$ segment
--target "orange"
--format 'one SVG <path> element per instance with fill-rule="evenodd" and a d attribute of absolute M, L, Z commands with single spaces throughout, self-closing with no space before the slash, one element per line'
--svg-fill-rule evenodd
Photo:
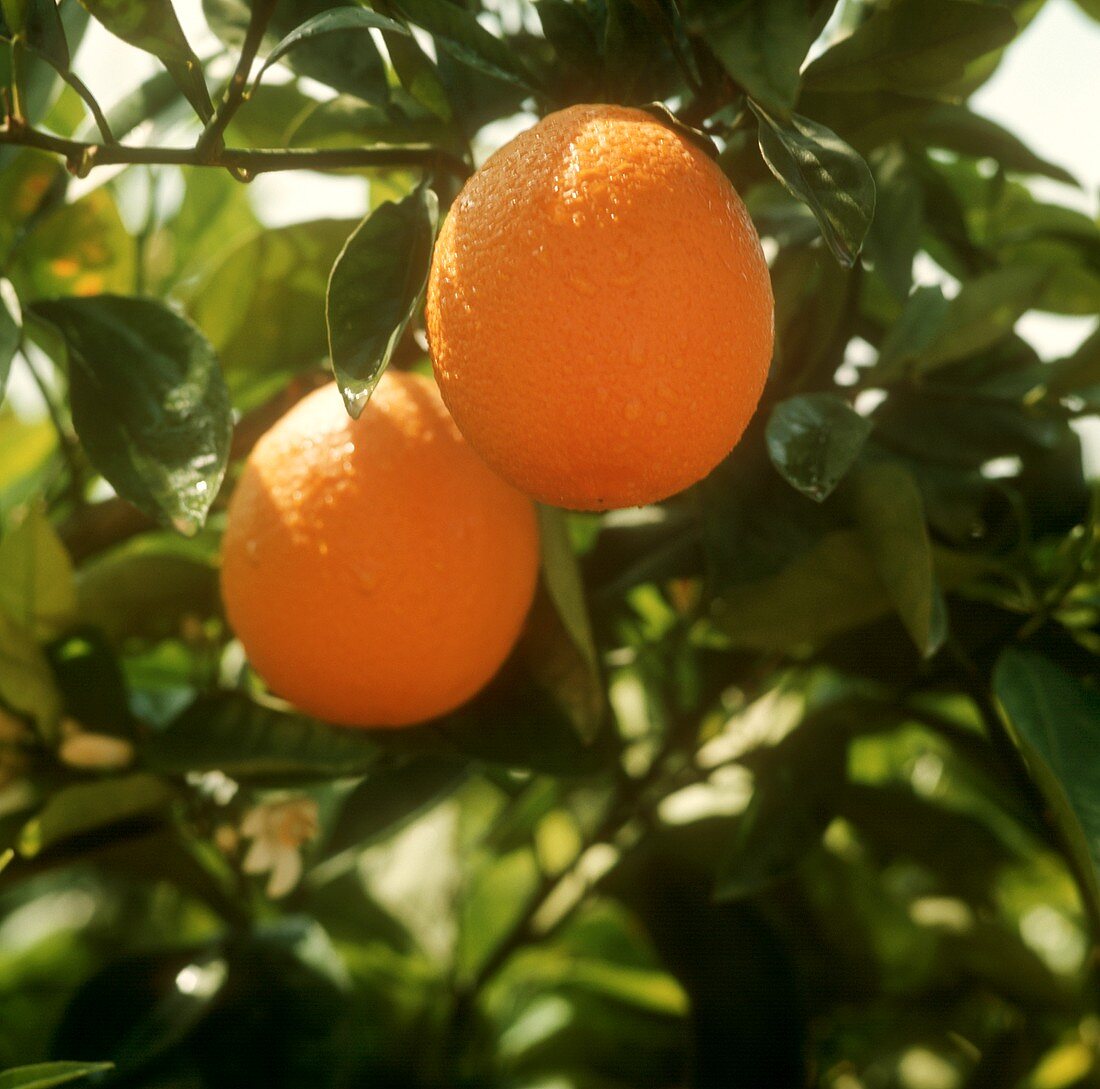
<path fill-rule="evenodd" d="M 434 253 L 427 298 L 428 331 L 435 372 L 444 399 L 463 434 L 499 474 L 540 501 L 570 508 L 595 510 L 657 502 L 702 478 L 734 447 L 755 410 L 768 373 L 773 341 L 773 295 L 759 237 L 740 198 L 715 162 L 691 140 L 642 110 L 587 104 L 553 113 L 497 151 L 465 185 L 443 225 Z"/>
<path fill-rule="evenodd" d="M 493 474 L 462 438 L 429 378 L 389 371 L 358 420 L 349 419 L 334 383 L 314 391 L 277 422 L 254 447 L 231 499 L 223 544 L 221 584 L 228 617 L 255 668 L 273 691 L 312 715 L 346 725 L 399 726 L 439 716 L 469 699 L 493 677 L 515 643 L 534 593 L 538 564 L 538 535 L 532 503 Z"/>

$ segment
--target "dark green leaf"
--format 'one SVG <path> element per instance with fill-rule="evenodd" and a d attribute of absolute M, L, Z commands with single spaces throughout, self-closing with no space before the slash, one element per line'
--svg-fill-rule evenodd
<path fill-rule="evenodd" d="M 1018 32 L 1011 14 L 1000 5 L 972 3 L 967 0 L 898 0 L 888 6 L 876 6 L 855 32 L 819 56 L 803 73 L 805 85 L 816 89 L 866 91 L 883 89 L 915 94 L 932 94 L 964 76 L 971 61 L 1010 42 Z"/>
<path fill-rule="evenodd" d="M 88 1075 L 104 1073 L 114 1068 L 112 1063 L 61 1062 L 44 1063 L 10 1069 L 0 1074 L 0 1089 L 50 1089 L 85 1079 Z"/>
<path fill-rule="evenodd" d="M 727 70 L 748 95 L 774 116 L 783 116 L 793 108 L 799 88 L 799 69 L 810 44 L 810 18 L 805 0 L 731 0 L 722 16 L 707 26 L 707 42 L 718 56 Z"/>
<path fill-rule="evenodd" d="M 22 314 L 18 298 L 9 280 L 0 277 L 0 402 L 2 402 L 7 379 L 10 371 L 12 361 L 20 345 L 22 337 Z"/>
<path fill-rule="evenodd" d="M 937 103 L 923 116 L 914 134 L 930 146 L 948 149 L 970 156 L 992 158 L 1009 171 L 1043 175 L 1068 184 L 1077 184 L 1076 179 L 1064 168 L 1041 158 L 1016 136 L 995 122 L 976 114 L 964 105 L 952 103 Z"/>
<path fill-rule="evenodd" d="M 0 0 L 0 4 L 10 33 L 21 35 L 26 44 L 59 71 L 68 71 L 70 63 L 70 51 L 58 10 L 56 0 Z"/>
<path fill-rule="evenodd" d="M 564 511 L 539 504 L 537 508 L 539 523 L 543 577 L 549 594 L 571 638 L 592 670 L 598 670 L 598 659 L 578 564 L 573 549 Z"/>
<path fill-rule="evenodd" d="M 947 316 L 949 304 L 938 286 L 918 287 L 907 300 L 898 319 L 890 326 L 881 347 L 875 370 L 885 381 L 898 377 L 920 359 L 939 335 Z"/>
<path fill-rule="evenodd" d="M 386 202 L 369 213 L 350 236 L 332 268 L 326 296 L 326 317 L 333 368 L 349 414 L 358 417 L 388 364 L 392 354 L 416 310 L 428 276 L 438 212 L 437 196 L 425 185 L 399 203 Z"/>
<path fill-rule="evenodd" d="M 947 611 L 935 577 L 934 560 L 925 519 L 923 501 L 917 483 L 908 472 L 896 463 L 878 463 L 862 470 L 855 481 L 854 498 L 857 518 L 875 569 L 892 602 L 922 655 L 930 658 L 942 645 L 947 633 Z"/>
<path fill-rule="evenodd" d="M 373 29 L 408 35 L 407 29 L 397 22 L 368 10 L 356 7 L 340 7 L 321 12 L 309 19 L 286 36 L 270 51 L 255 79 L 254 88 L 259 85 L 266 70 L 284 56 L 299 43 L 334 33 L 367 32 Z M 373 43 L 360 42 L 362 48 L 373 48 Z"/>
<path fill-rule="evenodd" d="M 861 532 L 840 530 L 830 533 L 772 577 L 730 588 L 716 607 L 715 619 L 734 645 L 765 650 L 784 650 L 823 642 L 843 632 L 866 625 L 888 613 L 894 604 L 877 572 L 872 552 Z M 983 561 L 940 549 L 935 553 L 936 569 L 940 584 L 947 590 L 961 584 L 983 568 Z"/>
<path fill-rule="evenodd" d="M 458 60 L 488 75 L 507 81 L 527 90 L 531 89 L 531 77 L 511 47 L 480 25 L 472 13 L 446 0 L 394 0 L 395 6 L 412 22 L 436 38 L 442 48 L 449 52 Z"/>
<path fill-rule="evenodd" d="M 179 88 L 204 121 L 209 119 L 214 110 L 203 75 L 202 65 L 188 43 L 170 0 L 81 0 L 82 5 L 110 32 L 129 44 L 152 54 L 159 58 Z"/>
<path fill-rule="evenodd" d="M 52 795 L 41 812 L 21 830 L 18 847 L 19 853 L 26 858 L 32 858 L 60 842 L 164 809 L 173 797 L 172 787 L 154 775 L 138 772 L 130 775 L 69 786 Z"/>
<path fill-rule="evenodd" d="M 232 428 L 228 396 L 213 349 L 194 326 L 162 304 L 146 299 L 99 296 L 82 299 L 75 298 L 35 304 L 33 313 L 60 328 L 69 349 L 73 422 L 91 461 L 120 494 L 154 517 L 164 517 L 181 532 L 192 533 L 202 524 L 224 477 Z"/>
<path fill-rule="evenodd" d="M 771 171 L 792 194 L 809 206 L 817 218 L 826 241 L 837 259 L 846 266 L 854 265 L 874 214 L 875 200 L 874 180 L 866 163 L 859 154 L 828 129 L 796 114 L 786 122 L 772 117 L 756 104 L 751 105 L 759 121 L 759 138 L 761 152 Z"/>
<path fill-rule="evenodd" d="M 418 103 L 444 122 L 452 120 L 453 113 L 447 94 L 435 65 L 411 36 L 403 30 L 401 34 L 384 32 L 386 47 L 395 71 L 405 91 Z"/>
<path fill-rule="evenodd" d="M 779 473 L 794 487 L 818 503 L 827 498 L 854 463 L 871 429 L 870 421 L 859 415 L 842 397 L 824 392 L 798 396 L 779 403 L 773 410 L 766 428 L 768 454 Z"/>
<path fill-rule="evenodd" d="M 964 283 L 957 296 L 949 302 L 938 336 L 922 352 L 918 362 L 918 370 L 930 370 L 989 348 L 1011 332 L 1017 320 L 1032 306 L 1051 273 L 1046 267 L 1020 264 L 996 270 Z"/>
<path fill-rule="evenodd" d="M 1100 387 L 1100 326 L 1078 347 L 1073 354 L 1057 362 L 1052 366 L 1046 387 L 1050 393 L 1056 396 L 1079 393 L 1091 387 Z"/>
<path fill-rule="evenodd" d="M 876 199 L 874 217 L 865 243 L 864 254 L 898 300 L 906 300 L 911 288 L 913 262 L 920 247 L 924 226 L 923 190 L 918 179 L 909 165 L 907 156 L 895 147 L 872 159 L 876 184 Z"/>
<path fill-rule="evenodd" d="M 199 698 L 167 726 L 150 737 L 142 753 L 150 766 L 171 774 L 218 769 L 235 778 L 319 777 L 361 774 L 376 762 L 381 748 L 367 734 L 331 726 L 298 714 L 263 706 L 241 694 L 226 692 Z"/>
<path fill-rule="evenodd" d="M 1100 696 L 1059 666 L 1037 654 L 1009 648 L 1002 652 L 993 674 L 993 688 L 1032 773 L 1073 847 L 1082 873 L 1093 875 L 1091 898 L 1095 904 L 1100 898 L 1096 879 L 1100 857 Z"/>
<path fill-rule="evenodd" d="M 368 774 L 365 780 L 347 797 L 324 851 L 330 855 L 354 847 L 364 847 L 381 836 L 391 834 L 423 812 L 444 795 L 450 792 L 467 772 L 462 760 L 428 755 L 411 761 L 396 768 L 384 768 Z"/>

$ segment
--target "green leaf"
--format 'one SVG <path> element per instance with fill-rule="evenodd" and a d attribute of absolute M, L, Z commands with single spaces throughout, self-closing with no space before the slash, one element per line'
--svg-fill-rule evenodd
<path fill-rule="evenodd" d="M 203 75 L 202 65 L 187 41 L 170 0 L 80 0 L 81 4 L 111 33 L 133 46 L 156 56 L 164 65 L 176 84 L 204 122 L 213 115 L 213 107 Z"/>
<path fill-rule="evenodd" d="M 964 283 L 957 296 L 949 303 L 938 335 L 922 353 L 917 364 L 918 370 L 927 371 L 989 348 L 1010 333 L 1018 319 L 1032 307 L 1051 273 L 1046 267 L 1021 264 L 1007 267 L 990 272 Z"/>
<path fill-rule="evenodd" d="M 598 672 L 598 656 L 590 622 L 580 570 L 571 541 L 565 511 L 539 504 L 537 508 L 540 535 L 542 574 L 548 592 L 571 639 L 593 671 Z"/>
<path fill-rule="evenodd" d="M 937 103 L 921 119 L 915 130 L 915 135 L 931 146 L 955 151 L 970 156 L 992 158 L 1009 171 L 1042 175 L 1073 185 L 1078 184 L 1074 176 L 1065 169 L 1038 156 L 1016 136 L 993 121 L 974 113 L 965 105 L 953 103 Z"/>
<path fill-rule="evenodd" d="M 873 177 L 864 159 L 830 130 L 796 114 L 792 114 L 787 122 L 778 120 L 750 101 L 751 106 L 758 119 L 760 150 L 768 166 L 784 187 L 811 209 L 818 220 L 827 243 L 839 262 L 848 267 L 853 265 L 861 249 L 874 213 L 875 189 Z"/>
<path fill-rule="evenodd" d="M 151 774 L 141 772 L 128 775 L 69 786 L 52 795 L 38 815 L 25 825 L 20 834 L 18 845 L 19 853 L 25 858 L 31 858 L 68 839 L 104 829 L 114 825 L 164 809 L 174 795 L 172 788 L 164 781 Z"/>
<path fill-rule="evenodd" d="M 56 721 L 61 709 L 60 699 L 47 659 L 31 634 L 0 612 L 0 700 L 16 711 L 33 717 L 42 732 L 48 733 Z"/>
<path fill-rule="evenodd" d="M 340 35 L 321 34 L 303 42 L 287 56 L 287 63 L 295 71 L 362 100 L 385 105 L 389 102 L 390 90 L 385 64 L 373 40 L 369 35 L 356 34 Z M 334 9 L 358 10 L 361 5 L 330 0 L 277 0 L 265 40 L 272 49 L 281 37 L 288 35 L 318 15 Z M 250 6 L 247 0 L 203 0 L 203 10 L 211 29 L 232 48 L 242 46 L 250 19 Z"/>
<path fill-rule="evenodd" d="M 720 862 L 713 895 L 720 900 L 735 900 L 754 895 L 791 873 L 805 856 L 820 844 L 821 837 L 834 814 L 835 799 L 844 782 L 847 739 L 841 730 L 804 728 L 796 731 L 772 748 L 761 751 L 754 769 L 754 792 L 746 810 L 736 819 L 733 838 Z"/>
<path fill-rule="evenodd" d="M 165 728 L 150 735 L 142 753 L 148 765 L 168 774 L 182 775 L 193 771 L 220 770 L 235 778 L 323 777 L 362 774 L 375 764 L 382 749 L 365 733 L 331 726 L 299 714 L 266 707 L 237 692 L 225 692 L 198 698 Z"/>
<path fill-rule="evenodd" d="M 70 382 L 73 422 L 91 461 L 117 491 L 152 516 L 165 518 L 182 533 L 193 533 L 203 522 L 225 474 L 232 426 L 228 396 L 213 349 L 193 324 L 154 300 L 101 296 L 84 299 L 67 299 L 35 304 L 33 313 L 58 327 L 66 339 L 70 357 Z"/>
<path fill-rule="evenodd" d="M 37 1064 L 10 1069 L 0 1073 L 0 1089 L 49 1089 L 85 1079 L 88 1075 L 103 1073 L 114 1069 L 114 1064 L 107 1062 L 86 1063 L 61 1061 Z"/>
<path fill-rule="evenodd" d="M 441 46 L 457 60 L 483 73 L 511 83 L 526 90 L 532 90 L 532 78 L 509 45 L 483 28 L 472 13 L 446 0 L 394 0 L 394 6 L 412 22 L 433 36 Z"/>
<path fill-rule="evenodd" d="M 453 113 L 446 91 L 435 65 L 408 32 L 403 29 L 401 34 L 383 32 L 385 44 L 395 71 L 405 91 L 418 103 L 444 122 L 452 121 Z"/>
<path fill-rule="evenodd" d="M 775 116 L 782 116 L 788 113 L 796 101 L 799 87 L 799 69 L 810 44 L 810 20 L 806 3 L 801 0 L 733 0 L 720 18 L 708 24 L 706 40 L 730 74 L 750 97 Z"/>
<path fill-rule="evenodd" d="M 332 268 L 326 296 L 326 316 L 332 364 L 348 411 L 356 419 L 365 406 L 415 312 L 427 280 L 438 215 L 437 197 L 427 186 L 422 186 L 399 203 L 386 202 L 367 214 L 349 238 Z"/>
<path fill-rule="evenodd" d="M 57 6 L 56 0 L 0 0 L 0 6 L 11 35 L 19 35 L 31 49 L 50 63 L 53 67 L 62 72 L 68 71 L 71 58 L 68 44 Z"/>
<path fill-rule="evenodd" d="M 254 81 L 253 88 L 258 87 L 266 70 L 282 58 L 299 43 L 330 34 L 360 31 L 365 32 L 375 29 L 408 36 L 408 30 L 399 23 L 366 9 L 355 7 L 340 7 L 321 12 L 309 19 L 283 38 L 268 54 Z M 369 45 L 363 42 L 363 48 L 373 48 L 373 42 Z"/>
<path fill-rule="evenodd" d="M 864 254 L 895 297 L 903 302 L 911 290 L 913 262 L 920 247 L 924 228 L 923 187 L 908 162 L 908 157 L 896 147 L 872 158 L 876 187 L 875 213 L 865 243 Z"/>
<path fill-rule="evenodd" d="M 283 228 L 263 230 L 234 247 L 210 273 L 190 290 L 188 312 L 218 350 L 235 406 L 250 408 L 282 389 L 291 374 L 320 366 L 326 353 L 324 298 L 331 267 L 355 224 L 349 220 L 322 220 L 297 223 Z"/>
<path fill-rule="evenodd" d="M 62 205 L 41 218 L 14 253 L 9 274 L 24 300 L 65 295 L 91 295 L 107 292 L 125 293 L 133 289 L 136 247 L 123 222 L 111 191 L 104 185 L 74 203 Z"/>
<path fill-rule="evenodd" d="M 1100 0 L 1077 0 L 1077 4 L 1080 9 L 1096 21 L 1100 23 Z"/>
<path fill-rule="evenodd" d="M 6 383 L 14 357 L 19 348 L 22 338 L 22 314 L 18 298 L 10 281 L 0 277 L 0 402 L 2 402 Z"/>
<path fill-rule="evenodd" d="M 1094 903 L 1100 901 L 1095 875 L 1100 867 L 1100 696 L 1057 665 L 1042 656 L 1010 647 L 1002 652 L 993 673 L 993 690 L 1034 778 L 1075 851 L 1081 873 L 1092 875 L 1091 897 Z"/>
<path fill-rule="evenodd" d="M 935 577 L 934 560 L 926 523 L 921 493 L 913 476 L 897 463 L 879 463 L 862 470 L 855 479 L 854 499 L 857 518 L 875 569 L 909 633 L 923 656 L 930 657 L 942 646 L 947 634 L 946 608 Z"/>
<path fill-rule="evenodd" d="M 894 605 L 877 571 L 874 557 L 862 532 L 841 529 L 828 534 L 772 577 L 732 587 L 716 605 L 715 621 L 735 646 L 767 650 L 786 650 L 807 645 L 818 645 L 846 631 L 861 627 L 887 614 Z M 949 591 L 983 569 L 984 561 L 944 550 L 936 550 L 935 559 L 940 585 Z"/>
<path fill-rule="evenodd" d="M 829 496 L 854 463 L 871 429 L 870 421 L 856 412 L 845 400 L 835 394 L 816 393 L 793 397 L 776 405 L 766 426 L 766 440 L 769 456 L 779 472 L 796 490 L 820 503 Z"/>
<path fill-rule="evenodd" d="M 854 32 L 817 58 L 803 73 L 804 85 L 817 89 L 840 91 L 896 90 L 907 94 L 934 94 L 965 75 L 970 62 L 1010 42 L 1018 32 L 1011 14 L 1001 5 L 972 3 L 967 0 L 898 0 L 886 7 L 876 6 Z"/>
<path fill-rule="evenodd" d="M 884 380 L 890 380 L 898 377 L 920 359 L 939 335 L 947 316 L 949 304 L 938 286 L 924 286 L 916 289 L 909 297 L 898 318 L 889 328 L 881 346 L 874 372 Z"/>
<path fill-rule="evenodd" d="M 37 507 L 32 507 L 20 524 L 0 539 L 0 608 L 20 626 L 40 637 L 56 635 L 73 618 L 76 608 L 76 591 L 73 567 L 69 556 L 45 514 Z"/>
<path fill-rule="evenodd" d="M 1100 326 L 1092 334 L 1083 341 L 1072 355 L 1058 361 L 1051 366 L 1049 379 L 1046 384 L 1047 391 L 1056 396 L 1079 393 L 1091 387 L 1100 387 Z"/>
<path fill-rule="evenodd" d="M 414 759 L 396 768 L 383 768 L 369 773 L 365 779 L 346 799 L 325 847 L 325 854 L 330 855 L 355 847 L 363 847 L 384 835 L 389 835 L 424 812 L 443 796 L 450 793 L 467 772 L 465 764 L 459 759 L 429 755 Z"/>

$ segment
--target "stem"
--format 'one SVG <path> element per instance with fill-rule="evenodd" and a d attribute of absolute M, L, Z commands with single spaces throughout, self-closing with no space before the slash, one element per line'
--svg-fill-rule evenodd
<path fill-rule="evenodd" d="M 24 106 L 22 85 L 25 74 L 24 48 L 22 42 L 17 39 L 12 41 L 11 103 L 11 120 L 16 128 L 20 128 L 26 124 L 26 112 Z"/>
<path fill-rule="evenodd" d="M 22 356 L 27 368 L 41 395 L 58 438 L 60 448 L 68 473 L 68 488 L 71 500 L 77 510 L 84 505 L 82 481 L 82 472 L 77 450 L 77 445 L 68 429 L 54 400 L 53 394 L 43 376 L 35 365 L 28 352 L 24 350 Z"/>
<path fill-rule="evenodd" d="M 108 121 L 96 99 L 89 89 L 73 71 L 59 71 L 62 79 L 77 93 L 87 106 L 93 117 L 104 142 L 114 146 L 117 142 L 112 132 Z"/>
<path fill-rule="evenodd" d="M 253 0 L 249 24 L 236 67 L 221 102 L 200 136 L 195 149 L 200 157 L 207 158 L 222 145 L 222 136 L 232 118 L 245 100 L 247 84 L 253 62 L 259 49 L 275 6 L 275 0 Z"/>
<path fill-rule="evenodd" d="M 346 149 L 255 149 L 225 148 L 203 155 L 195 148 L 135 147 L 118 144 L 101 144 L 68 139 L 8 122 L 0 126 L 0 143 L 36 148 L 64 157 L 71 172 L 83 178 L 94 167 L 125 164 L 168 165 L 212 167 L 243 171 L 251 175 L 268 172 L 303 169 L 322 170 L 363 168 L 385 166 L 408 166 L 443 170 L 465 180 L 471 172 L 470 167 L 455 155 L 427 144 L 392 145 Z"/>

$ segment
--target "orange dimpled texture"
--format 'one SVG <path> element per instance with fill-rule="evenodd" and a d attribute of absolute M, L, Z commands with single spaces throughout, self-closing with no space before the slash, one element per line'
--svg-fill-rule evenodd
<path fill-rule="evenodd" d="M 427 307 L 429 341 L 440 390 L 461 431 L 492 467 L 522 490 L 541 501 L 570 508 L 595 510 L 657 502 L 703 477 L 734 447 L 756 408 L 772 356 L 774 307 L 768 269 L 746 208 L 715 162 L 691 141 L 641 109 L 581 105 L 552 114 L 494 154 L 464 187 L 444 223 L 433 257 Z"/>
<path fill-rule="evenodd" d="M 433 718 L 467 701 L 492 678 L 515 644 L 534 593 L 538 566 L 538 536 L 533 504 L 494 474 L 461 437 L 430 378 L 387 372 L 358 421 L 348 418 L 335 384 L 314 391 L 271 428 L 253 449 L 230 503 L 222 555 L 222 591 L 228 618 L 258 673 L 276 694 L 324 720 L 356 726 L 400 726 Z"/>

